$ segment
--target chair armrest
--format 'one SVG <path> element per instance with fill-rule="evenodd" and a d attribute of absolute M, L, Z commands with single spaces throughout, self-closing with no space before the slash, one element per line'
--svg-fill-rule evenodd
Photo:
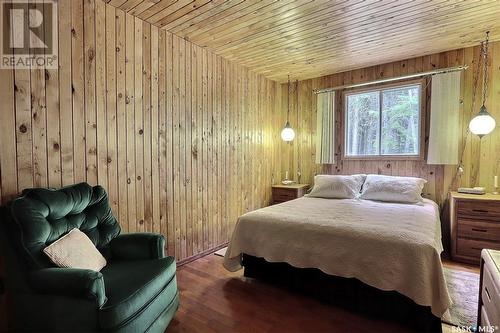
<path fill-rule="evenodd" d="M 79 297 L 83 297 L 90 300 L 94 300 L 99 308 L 103 306 L 107 299 L 106 296 L 103 275 L 99 272 L 87 269 L 59 268 L 46 268 L 29 272 L 29 282 L 31 287 L 39 293 Z"/>
<path fill-rule="evenodd" d="M 133 233 L 129 234 L 123 234 L 116 237 L 110 242 L 110 246 L 112 257 L 118 259 L 132 260 L 155 259 L 160 259 L 165 257 L 165 239 L 163 235 L 151 233 Z"/>

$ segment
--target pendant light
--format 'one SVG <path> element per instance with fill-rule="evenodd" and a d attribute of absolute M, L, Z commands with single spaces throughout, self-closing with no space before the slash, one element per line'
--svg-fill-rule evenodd
<path fill-rule="evenodd" d="M 295 136 L 295 133 L 289 122 L 290 106 L 290 78 L 288 75 L 288 84 L 287 111 L 287 120 L 285 126 L 281 132 L 281 138 L 286 142 L 292 142 Z"/>
<path fill-rule="evenodd" d="M 488 54 L 489 34 L 489 30 L 486 34 L 486 40 L 481 43 L 481 56 L 478 65 L 478 72 L 480 69 L 482 59 L 483 61 L 483 76 L 482 99 L 482 106 L 481 106 L 478 114 L 471 120 L 469 124 L 469 128 L 472 133 L 477 135 L 481 138 L 485 135 L 489 134 L 495 129 L 496 125 L 496 121 L 487 111 L 485 104 L 487 92 L 488 76 L 488 72 L 487 68 L 488 64 Z"/>

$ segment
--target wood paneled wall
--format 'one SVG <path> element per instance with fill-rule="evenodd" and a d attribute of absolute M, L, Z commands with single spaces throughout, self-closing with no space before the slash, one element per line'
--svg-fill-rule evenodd
<path fill-rule="evenodd" d="M 479 58 L 479 47 L 467 48 L 370 67 L 308 80 L 300 81 L 298 87 L 298 97 L 292 85 L 291 104 L 291 122 L 296 131 L 296 139 L 284 149 L 281 170 L 290 170 L 297 180 L 297 172 L 301 172 L 300 182 L 312 184 L 314 175 L 320 173 L 342 174 L 365 173 L 374 173 L 394 175 L 409 175 L 423 177 L 429 181 L 424 190 L 426 196 L 436 200 L 440 203 L 444 202 L 449 188 L 454 189 L 458 186 L 484 186 L 491 192 L 493 185 L 493 176 L 500 174 L 500 132 L 498 128 L 500 123 L 500 42 L 490 44 L 490 56 L 487 107 L 489 111 L 497 120 L 497 130 L 481 139 L 474 135 L 466 135 L 469 121 L 471 117 L 471 106 L 473 98 L 473 77 Z M 460 153 L 465 148 L 463 159 L 464 173 L 455 178 L 456 166 L 427 165 L 425 161 L 397 160 L 342 160 L 341 147 L 343 140 L 343 129 L 340 121 L 342 109 L 337 106 L 336 115 L 336 130 L 337 134 L 336 155 L 336 165 L 315 165 L 316 107 L 316 100 L 312 90 L 346 84 L 363 82 L 441 68 L 456 66 L 465 64 L 470 65 L 469 69 L 464 72 L 462 78 L 460 118 L 461 134 L 460 139 Z M 287 84 L 282 84 L 282 113 L 286 112 Z M 480 98 L 482 85 L 480 84 L 473 114 L 477 113 L 481 104 Z M 428 136 L 425 140 L 427 146 Z"/>
<path fill-rule="evenodd" d="M 181 260 L 226 243 L 239 214 L 268 204 L 270 200 L 270 187 L 279 164 L 280 90 L 278 84 L 130 15 L 99 0 L 74 1 L 59 1 L 58 25 L 59 41 L 59 70 L 31 69 L 0 70 L 1 129 L 0 162 L 0 197 L 3 204 L 26 187 L 58 187 L 84 181 L 102 185 L 107 189 L 113 210 L 125 232 L 153 231 L 165 234 L 168 241 L 168 253 Z"/>

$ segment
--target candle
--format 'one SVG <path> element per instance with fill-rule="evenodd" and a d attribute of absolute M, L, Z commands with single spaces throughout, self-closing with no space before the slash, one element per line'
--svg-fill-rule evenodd
<path fill-rule="evenodd" d="M 494 176 L 494 187 L 497 188 L 498 188 L 498 176 Z"/>
<path fill-rule="evenodd" d="M 286 171 L 285 178 L 285 180 L 288 180 L 288 171 Z"/>

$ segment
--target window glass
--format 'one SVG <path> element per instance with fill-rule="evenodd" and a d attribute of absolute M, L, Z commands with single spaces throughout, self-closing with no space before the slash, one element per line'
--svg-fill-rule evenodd
<path fill-rule="evenodd" d="M 419 119 L 420 101 L 419 86 L 411 86 L 402 88 L 386 90 L 382 90 L 382 122 L 381 129 L 382 133 L 381 142 L 381 155 L 419 155 Z"/>
<path fill-rule="evenodd" d="M 347 137 L 347 154 L 355 156 L 358 155 L 379 155 L 379 124 L 380 120 L 379 105 L 380 104 L 378 91 L 349 95 L 347 99 L 347 122 L 348 126 Z"/>
<path fill-rule="evenodd" d="M 421 92 L 420 85 L 412 85 L 393 88 L 374 90 L 347 94 L 346 99 L 346 107 L 345 152 L 346 156 L 364 156 L 399 155 L 418 156 L 420 149 L 420 96 Z"/>

